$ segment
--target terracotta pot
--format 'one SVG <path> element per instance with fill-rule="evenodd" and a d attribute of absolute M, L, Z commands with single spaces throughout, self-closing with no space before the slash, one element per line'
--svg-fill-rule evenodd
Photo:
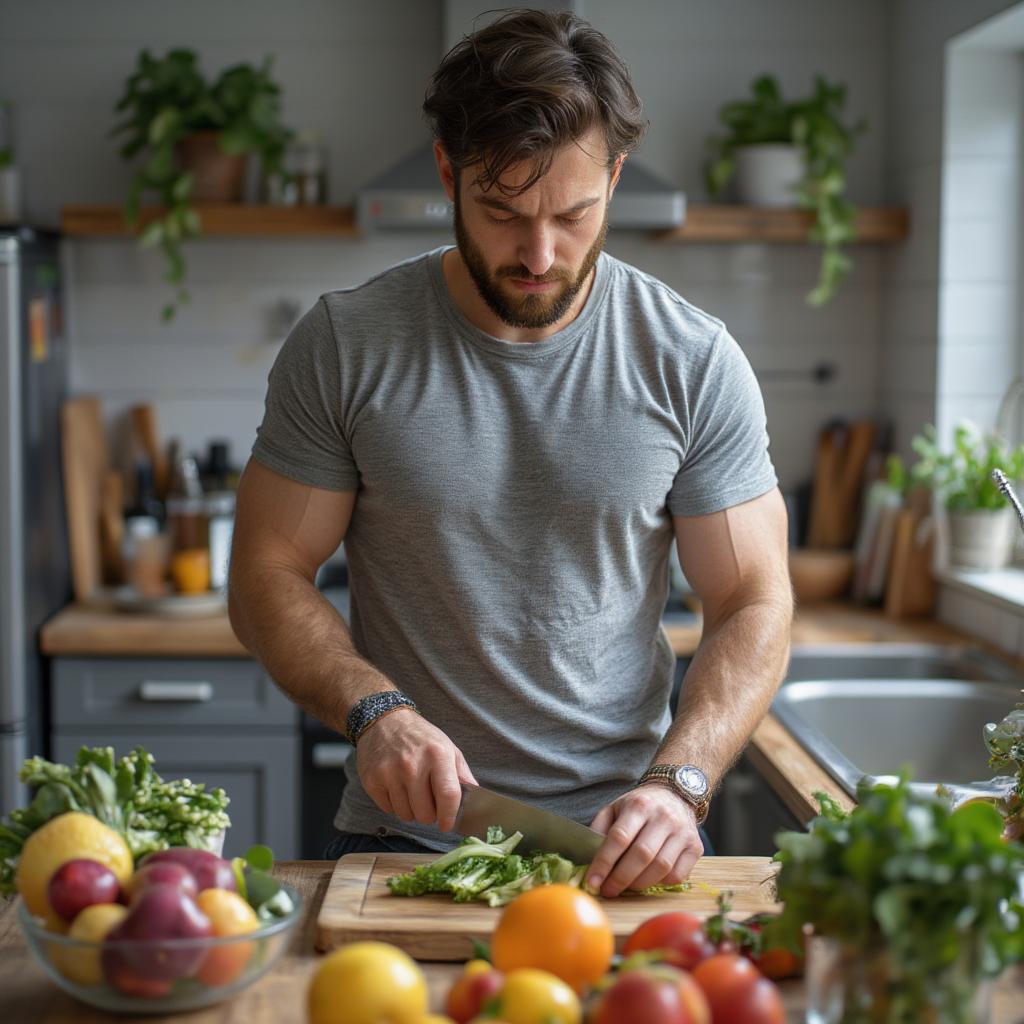
<path fill-rule="evenodd" d="M 221 202 L 239 202 L 241 198 L 247 159 L 246 155 L 228 155 L 220 150 L 217 140 L 218 132 L 212 129 L 196 132 L 182 140 L 177 147 L 177 155 L 181 167 L 193 173 L 195 179 L 191 198 L 196 201 Z"/>

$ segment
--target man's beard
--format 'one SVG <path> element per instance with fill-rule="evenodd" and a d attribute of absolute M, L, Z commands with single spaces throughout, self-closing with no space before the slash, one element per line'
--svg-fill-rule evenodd
<path fill-rule="evenodd" d="M 586 283 L 602 251 L 608 228 L 607 208 L 597 237 L 585 256 L 577 273 L 565 268 L 553 268 L 542 275 L 534 275 L 521 265 L 500 267 L 491 272 L 481 250 L 470 237 L 465 228 L 458 199 L 454 202 L 454 226 L 458 248 L 479 295 L 491 311 L 509 327 L 535 329 L 549 327 L 563 318 Z M 525 294 L 517 298 L 510 297 L 500 288 L 500 281 L 507 278 L 535 282 L 562 281 L 562 285 L 556 294 Z"/>

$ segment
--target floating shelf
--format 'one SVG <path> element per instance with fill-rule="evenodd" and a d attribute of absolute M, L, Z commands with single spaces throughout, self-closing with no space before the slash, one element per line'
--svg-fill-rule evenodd
<path fill-rule="evenodd" d="M 706 205 L 697 204 L 689 206 L 684 224 L 659 235 L 662 240 L 684 242 L 806 242 L 813 223 L 813 213 L 804 210 L 785 208 L 748 206 L 736 204 Z M 909 233 L 909 212 L 903 207 L 867 207 L 857 209 L 857 241 L 861 243 L 883 243 L 905 240 Z"/>
<path fill-rule="evenodd" d="M 235 203 L 211 203 L 195 205 L 200 218 L 204 234 L 208 236 L 299 236 L 358 237 L 361 232 L 356 228 L 353 207 L 309 206 L 290 207 Z M 122 207 L 117 205 L 77 205 L 65 207 L 62 212 L 62 230 L 67 236 L 125 236 L 136 233 L 125 225 Z M 143 227 L 162 212 L 160 207 L 148 207 L 141 210 L 140 221 Z"/>
<path fill-rule="evenodd" d="M 362 236 L 351 206 L 307 206 L 288 207 L 234 203 L 196 205 L 206 236 L 309 236 L 353 238 Z M 807 242 L 814 215 L 804 210 L 736 205 L 697 204 L 689 206 L 685 223 L 678 228 L 654 234 L 657 240 L 671 242 Z M 134 233 L 124 225 L 122 206 L 114 205 L 76 205 L 63 208 L 61 229 L 69 236 L 127 236 Z M 895 242 L 907 238 L 909 233 L 909 213 L 905 208 L 859 208 L 857 216 L 857 241 L 863 243 Z M 160 208 L 143 208 L 140 219 L 143 226 L 160 213 Z"/>

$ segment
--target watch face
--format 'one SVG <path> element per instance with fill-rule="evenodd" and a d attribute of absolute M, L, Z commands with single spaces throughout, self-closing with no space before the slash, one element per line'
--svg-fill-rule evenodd
<path fill-rule="evenodd" d="M 708 792 L 708 780 L 701 770 L 691 765 L 683 765 L 678 769 L 676 776 L 678 783 L 688 792 L 699 798 L 703 797 Z"/>

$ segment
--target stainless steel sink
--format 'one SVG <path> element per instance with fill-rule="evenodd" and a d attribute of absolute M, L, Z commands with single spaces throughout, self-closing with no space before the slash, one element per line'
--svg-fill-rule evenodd
<path fill-rule="evenodd" d="M 788 674 L 771 707 L 775 715 L 851 796 L 863 776 L 875 782 L 896 775 L 904 765 L 909 766 L 916 790 L 931 792 L 941 782 L 962 794 L 1005 792 L 1008 783 L 992 779 L 983 738 L 984 724 L 1001 720 L 1021 699 L 1023 680 L 1006 664 L 976 648 L 920 644 L 851 644 L 793 648 Z"/>

